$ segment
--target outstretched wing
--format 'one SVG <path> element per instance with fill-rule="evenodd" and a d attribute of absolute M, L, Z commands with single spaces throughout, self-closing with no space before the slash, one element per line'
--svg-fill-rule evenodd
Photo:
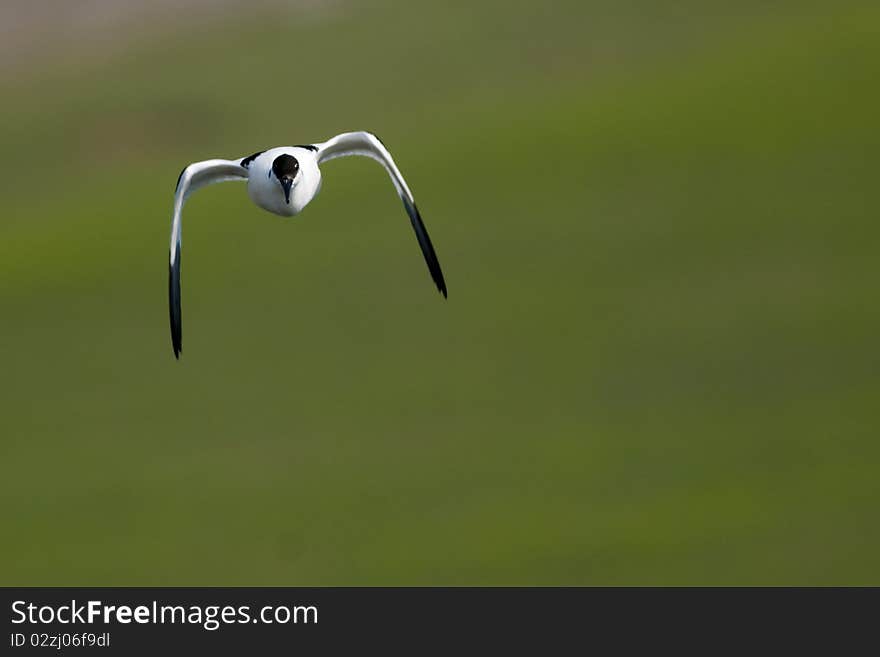
<path fill-rule="evenodd" d="M 214 159 L 191 164 L 183 169 L 179 177 L 174 199 L 170 246 L 169 275 L 169 304 L 172 341 L 175 357 L 178 358 L 182 349 L 182 331 L 180 275 L 181 216 L 184 203 L 190 194 L 200 188 L 215 183 L 232 180 L 243 180 L 248 178 L 248 169 L 237 160 Z"/>
<path fill-rule="evenodd" d="M 376 136 L 367 132 L 352 132 L 338 135 L 323 143 L 317 145 L 318 164 L 339 157 L 356 155 L 369 157 L 382 164 L 390 176 L 410 218 L 414 230 L 432 278 L 440 292 L 446 297 L 447 291 L 441 268 L 426 228 L 421 218 L 413 197 L 403 177 L 397 167 L 391 155 Z"/>

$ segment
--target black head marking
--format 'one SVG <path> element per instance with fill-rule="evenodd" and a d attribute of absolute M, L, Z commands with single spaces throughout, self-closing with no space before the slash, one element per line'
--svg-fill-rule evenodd
<path fill-rule="evenodd" d="M 318 150 L 317 146 L 310 144 L 305 145 L 301 144 L 302 145 L 297 145 L 293 147 L 301 148 L 312 151 L 316 151 Z"/>
<path fill-rule="evenodd" d="M 283 154 L 275 158 L 272 165 L 272 171 L 279 180 L 285 177 L 291 179 L 295 178 L 299 170 L 299 164 L 296 158 L 288 154 Z"/>
<path fill-rule="evenodd" d="M 265 151 L 261 151 L 253 154 L 241 160 L 240 165 L 245 168 L 248 168 L 251 163 Z"/>

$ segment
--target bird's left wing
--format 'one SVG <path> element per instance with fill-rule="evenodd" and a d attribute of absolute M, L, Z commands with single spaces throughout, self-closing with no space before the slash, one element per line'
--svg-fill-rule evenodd
<path fill-rule="evenodd" d="M 181 216 L 184 203 L 190 194 L 200 188 L 212 184 L 232 180 L 243 180 L 248 178 L 248 168 L 241 163 L 248 161 L 244 160 L 231 160 L 215 159 L 194 163 L 184 168 L 178 179 L 174 199 L 170 246 L 169 275 L 169 304 L 172 341 L 175 357 L 179 358 L 182 347 L 182 329 L 180 275 Z"/>
<path fill-rule="evenodd" d="M 426 228 L 417 209 L 413 196 L 389 152 L 376 136 L 367 132 L 351 132 L 338 135 L 323 143 L 316 144 L 318 163 L 339 157 L 357 155 L 369 157 L 381 163 L 391 178 L 409 216 L 431 276 L 439 291 L 446 297 L 447 289 L 441 268 Z"/>

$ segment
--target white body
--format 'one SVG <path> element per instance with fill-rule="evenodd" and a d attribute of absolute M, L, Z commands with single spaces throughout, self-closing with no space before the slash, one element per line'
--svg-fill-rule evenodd
<path fill-rule="evenodd" d="M 264 152 L 251 162 L 248 167 L 247 191 L 250 198 L 258 206 L 272 213 L 283 216 L 293 216 L 301 212 L 320 190 L 321 184 L 321 174 L 319 169 L 317 152 L 303 147 L 277 147 Z M 279 182 L 272 172 L 272 162 L 281 154 L 289 154 L 296 158 L 299 163 L 299 170 L 291 188 L 290 203 L 286 202 Z"/>

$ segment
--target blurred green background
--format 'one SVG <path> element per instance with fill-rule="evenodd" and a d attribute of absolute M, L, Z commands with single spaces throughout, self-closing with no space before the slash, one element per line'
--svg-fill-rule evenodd
<path fill-rule="evenodd" d="M 880 584 L 880 368 L 877 258 L 880 88 L 880 6 L 875 2 L 743 1 L 369 2 L 336 1 L 213 6 L 121 20 L 75 32 L 19 29 L 0 75 L 1 214 L 0 219 L 0 585 Z M 184 214 L 182 361 L 172 356 L 167 317 L 167 247 L 174 182 L 183 164 L 211 157 L 239 157 L 269 146 L 317 141 L 356 128 L 374 131 L 389 146 L 416 196 L 447 277 L 449 301 L 436 293 L 399 200 L 380 166 L 361 158 L 325 164 L 323 192 L 301 216 L 287 221 L 254 208 L 240 183 L 209 187 L 191 197 Z"/>

